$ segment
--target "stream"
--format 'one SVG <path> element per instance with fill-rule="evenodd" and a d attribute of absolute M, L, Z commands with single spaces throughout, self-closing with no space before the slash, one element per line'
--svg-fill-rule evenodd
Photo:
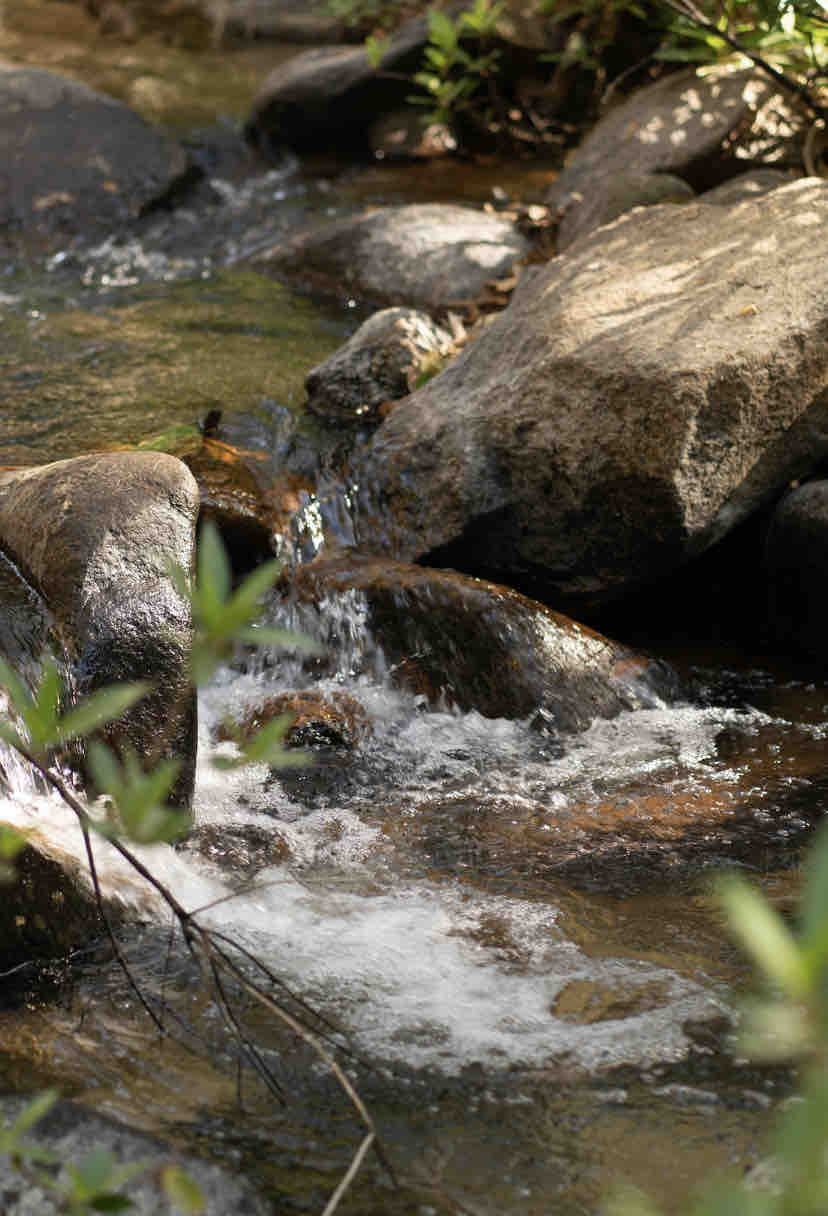
<path fill-rule="evenodd" d="M 316 671 L 285 652 L 240 656 L 201 693 L 195 832 L 182 847 L 156 846 L 142 854 L 187 908 L 208 907 L 207 922 L 234 935 L 348 1038 L 348 1073 L 369 1107 L 402 1181 L 398 1191 L 369 1157 L 339 1209 L 352 1215 L 469 1212 L 484 1216 L 572 1216 L 600 1211 L 603 1197 L 621 1182 L 638 1185 L 669 1213 L 682 1211 L 693 1186 L 719 1172 L 743 1173 L 762 1159 L 767 1130 L 793 1082 L 787 1070 L 750 1065 L 731 1034 L 751 970 L 729 941 L 709 892 L 710 877 L 724 866 L 739 865 L 785 911 L 794 905 L 801 850 L 825 803 L 828 686 L 791 662 L 661 625 L 659 636 L 615 635 L 676 665 L 688 694 L 677 703 L 622 713 L 560 743 L 528 721 L 494 720 L 433 704 L 396 686 L 360 593 L 347 592 L 300 611 L 274 596 L 269 617 L 321 640 L 330 660 Z M 286 411 L 301 416 L 304 374 L 352 333 L 364 314 L 357 299 L 319 301 L 245 268 L 244 252 L 310 218 L 344 214 L 364 200 L 487 199 L 494 184 L 537 198 L 544 174 L 524 166 L 362 168 L 302 164 L 286 161 L 248 178 L 213 177 L 196 200 L 90 244 L 11 258 L 0 280 L 0 359 L 7 398 L 0 422 L 0 466 L 39 463 L 100 449 L 139 445 L 186 453 L 201 442 L 198 424 L 213 407 L 265 449 Z M 127 932 L 123 948 L 143 988 L 172 1018 L 176 1031 L 162 1045 L 106 947 L 97 943 L 67 962 L 16 974 L 0 1004 L 0 1056 L 7 1089 L 25 1093 L 57 1081 L 68 1096 L 249 1176 L 277 1213 L 321 1211 L 354 1154 L 362 1129 L 335 1081 L 307 1046 L 245 1011 L 289 1100 L 282 1108 L 253 1077 L 239 1078 L 215 1011 L 150 893 L 101 841 L 96 851 L 103 883 L 141 914 L 144 927 Z M 178 132 L 240 119 L 261 75 L 290 49 L 253 43 L 219 55 L 145 45 L 91 47 L 80 9 L 57 3 L 20 5 L 8 0 L 1 53 L 83 75 L 89 83 L 150 107 Z M 220 771 L 210 761 L 233 747 L 217 740 L 220 724 L 277 693 L 298 688 L 355 697 L 369 724 L 357 748 L 318 747 L 305 768 Z M 35 790 L 23 769 L 4 757 L 7 784 L 0 819 L 39 830 L 79 857 L 84 844 L 59 801 Z M 26 600 L 4 608 L 0 645 L 25 648 L 35 614 Z M 168 80 L 168 92 L 135 81 Z"/>

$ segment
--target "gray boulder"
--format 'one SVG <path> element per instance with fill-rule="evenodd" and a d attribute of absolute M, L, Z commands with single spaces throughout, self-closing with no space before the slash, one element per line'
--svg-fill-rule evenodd
<path fill-rule="evenodd" d="M 78 694 L 86 694 L 109 683 L 149 678 L 156 688 L 111 730 L 113 743 L 125 738 L 141 757 L 176 756 L 184 763 L 172 796 L 176 806 L 188 807 L 192 795 L 196 748 L 195 705 L 188 672 L 192 632 L 189 605 L 178 593 L 168 572 L 171 561 L 191 571 L 199 497 L 194 477 L 179 460 L 165 454 L 122 452 L 85 456 L 39 467 L 0 473 L 0 544 L 44 599 L 54 615 L 57 631 L 73 663 Z"/>
<path fill-rule="evenodd" d="M 608 601 L 671 570 L 710 545 L 788 483 L 814 467 L 828 450 L 828 288 L 822 266 L 828 251 L 828 183 L 804 178 L 751 201 L 721 209 L 700 204 L 640 209 L 599 230 L 545 267 L 525 272 L 508 308 L 434 380 L 399 404 L 376 433 L 359 470 L 362 535 L 398 558 L 529 580 L 576 603 Z"/>
<path fill-rule="evenodd" d="M 731 205 L 752 199 L 786 184 L 800 176 L 784 170 L 768 168 L 742 173 L 718 186 L 706 191 L 699 196 L 700 201 L 717 205 Z"/>
<path fill-rule="evenodd" d="M 311 412 L 328 420 L 363 424 L 380 420 L 382 407 L 409 394 L 415 388 L 418 377 L 436 369 L 455 349 L 451 334 L 433 322 L 427 314 L 412 309 L 390 308 L 376 313 L 361 326 L 346 344 L 308 374 L 305 384 L 308 395 L 307 407 Z"/>
<path fill-rule="evenodd" d="M 761 106 L 775 91 L 771 82 L 753 69 L 739 72 L 718 71 L 701 76 L 693 69 L 671 75 L 638 91 L 599 121 L 579 146 L 546 197 L 549 206 L 560 211 L 566 244 L 591 226 L 588 218 L 595 207 L 594 196 L 606 192 L 609 184 L 630 175 L 673 174 L 698 190 L 732 175 L 733 151 L 723 145 L 734 132 L 750 127 Z M 580 221 L 578 212 L 588 217 Z"/>
<path fill-rule="evenodd" d="M 617 218 L 637 206 L 650 206 L 662 203 L 684 203 L 694 198 L 695 194 L 691 187 L 679 177 L 665 173 L 623 173 L 617 176 L 602 177 L 591 184 L 586 196 L 575 205 L 567 206 L 561 219 L 557 236 L 558 252 L 564 251 L 580 236 Z"/>
<path fill-rule="evenodd" d="M 181 181 L 189 166 L 184 152 L 127 107 L 67 77 L 37 68 L 0 63 L 0 159 L 4 167 L 0 180 L 0 226 L 34 228 L 65 235 L 88 231 L 92 226 L 113 224 L 135 216 Z"/>
<path fill-rule="evenodd" d="M 256 262 L 311 281 L 340 295 L 345 290 L 383 303 L 406 304 L 434 311 L 478 296 L 491 280 L 510 274 L 514 263 L 526 256 L 531 246 L 512 221 L 469 207 L 436 203 L 385 207 L 353 216 L 304 233 L 257 256 Z"/>

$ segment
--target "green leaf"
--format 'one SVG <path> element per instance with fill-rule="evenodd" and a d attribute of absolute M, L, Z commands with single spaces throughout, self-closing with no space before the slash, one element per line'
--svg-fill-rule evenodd
<path fill-rule="evenodd" d="M 130 683 L 110 686 L 92 694 L 62 717 L 57 724 L 60 740 L 65 743 L 76 737 L 81 737 L 122 716 L 125 711 L 148 694 L 153 686 L 144 680 Z"/>
<path fill-rule="evenodd" d="M 193 601 L 194 608 L 197 608 L 204 624 L 209 625 L 220 617 L 232 585 L 232 574 L 229 560 L 218 530 L 213 521 L 207 520 L 201 529 L 197 551 L 197 586 Z"/>
<path fill-rule="evenodd" d="M 777 912 L 759 892 L 742 879 L 734 875 L 720 881 L 717 895 L 727 914 L 731 931 L 769 981 L 777 985 L 789 996 L 797 1000 L 808 998 L 811 990 L 810 976 L 803 956 L 794 937 Z"/>
<path fill-rule="evenodd" d="M 457 29 L 454 22 L 443 12 L 434 9 L 429 11 L 428 16 L 429 39 L 431 43 L 447 51 L 451 51 L 456 47 L 458 39 Z"/>
<path fill-rule="evenodd" d="M 4 720 L 0 720 L 0 738 L 18 751 L 23 752 L 27 750 L 27 744 L 11 724 Z"/>
<path fill-rule="evenodd" d="M 53 1107 L 59 1099 L 59 1092 L 53 1089 L 49 1089 L 34 1097 L 5 1131 L 16 1138 L 21 1136 L 35 1126 Z"/>
<path fill-rule="evenodd" d="M 30 692 L 16 672 L 6 660 L 0 657 L 0 684 L 6 691 L 13 707 L 24 720 L 31 709 L 33 702 Z"/>
<path fill-rule="evenodd" d="M 206 1202 L 203 1193 L 198 1185 L 190 1175 L 178 1166 L 171 1165 L 164 1167 L 161 1171 L 161 1185 L 166 1195 L 173 1204 L 189 1216 L 199 1216 L 206 1210 Z"/>
<path fill-rule="evenodd" d="M 320 655 L 326 653 L 326 649 L 322 644 L 303 634 L 277 627 L 252 625 L 238 629 L 236 636 L 238 640 L 251 643 L 255 645 L 272 645 L 288 651 L 299 651 L 313 655 Z"/>
<path fill-rule="evenodd" d="M 6 861 L 12 861 L 25 847 L 27 843 L 26 835 L 17 828 L 5 823 L 0 823 L 0 858 Z"/>
<path fill-rule="evenodd" d="M 97 1196 L 88 1201 L 88 1206 L 92 1211 L 107 1212 L 119 1212 L 127 1210 L 134 1207 L 133 1201 L 126 1196 L 113 1193 L 109 1193 Z"/>

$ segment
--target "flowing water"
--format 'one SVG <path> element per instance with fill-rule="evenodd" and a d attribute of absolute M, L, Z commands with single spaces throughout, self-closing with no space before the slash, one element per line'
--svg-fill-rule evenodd
<path fill-rule="evenodd" d="M 736 993 L 750 978 L 708 898 L 708 876 L 725 864 L 740 865 L 786 910 L 795 898 L 799 851 L 824 807 L 828 688 L 791 668 L 728 651 L 694 660 L 686 640 L 663 649 L 686 677 L 687 699 L 601 721 L 562 742 L 525 721 L 494 720 L 429 703 L 397 686 L 359 594 L 347 593 L 300 612 L 274 600 L 273 618 L 321 638 L 331 658 L 317 670 L 284 653 L 241 657 L 202 692 L 195 831 L 184 847 L 148 850 L 152 867 L 183 903 L 238 939 L 341 1030 L 356 1053 L 348 1067 L 372 1111 L 404 1184 L 394 1193 L 380 1167 L 367 1162 L 342 1208 L 353 1213 L 394 1212 L 587 1213 L 619 1179 L 640 1184 L 670 1211 L 679 1211 L 691 1184 L 720 1170 L 742 1171 L 761 1157 L 763 1136 L 791 1082 L 785 1072 L 750 1067 L 729 1037 Z M 200 441 L 197 423 L 211 408 L 266 431 L 280 409 L 300 413 L 303 375 L 356 327 L 359 301 L 317 302 L 243 268 L 244 253 L 313 215 L 341 214 L 357 197 L 421 198 L 425 175 L 433 196 L 469 197 L 475 175 L 434 172 L 366 172 L 349 182 L 286 160 L 246 181 L 214 175 L 191 203 L 96 242 L 11 261 L 0 286 L 0 357 L 6 380 L 0 463 L 27 464 L 130 443 L 184 451 Z M 0 1007 L 0 1057 L 9 1086 L 24 1090 L 55 1080 L 85 1103 L 207 1152 L 255 1179 L 277 1212 L 320 1211 L 359 1142 L 360 1128 L 337 1085 L 312 1053 L 250 1009 L 244 1014 L 291 1100 L 283 1109 L 249 1076 L 240 1084 L 216 1014 L 151 892 L 101 842 L 97 848 L 103 884 L 143 918 L 124 943 L 136 975 L 176 1031 L 163 1047 L 104 946 L 93 944 L 66 965 L 14 973 Z M 217 114 L 243 114 L 255 77 L 281 50 L 240 49 L 233 73 L 168 47 L 150 71 L 153 46 L 90 52 L 60 4 L 30 5 L 28 17 L 10 2 L 3 53 L 75 71 L 184 129 Z M 217 741 L 220 724 L 279 692 L 298 689 L 356 698 L 367 725 L 355 749 L 319 744 L 301 769 L 218 771 L 210 760 L 233 747 Z M 26 771 L 4 754 L 1 818 L 37 830 L 66 852 L 81 855 L 82 842 L 60 803 L 37 790 Z M 4 565 L 0 650 L 18 657 L 38 650 L 49 630 L 42 606 Z M 175 99 L 157 84 L 175 81 Z"/>

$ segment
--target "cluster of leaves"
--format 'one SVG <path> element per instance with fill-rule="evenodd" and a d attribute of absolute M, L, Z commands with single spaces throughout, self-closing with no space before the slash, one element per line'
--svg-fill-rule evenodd
<path fill-rule="evenodd" d="M 459 112 L 486 109 L 486 103 L 480 101 L 487 90 L 487 83 L 497 75 L 500 50 L 489 46 L 504 6 L 496 0 L 475 0 L 474 4 L 454 18 L 439 9 L 431 9 L 428 14 L 429 39 L 424 54 L 423 68 L 414 75 L 413 80 L 424 92 L 412 95 L 412 102 L 427 106 L 426 122 L 450 124 Z"/>
<path fill-rule="evenodd" d="M 802 1067 L 801 1093 L 787 1105 L 772 1144 L 770 1185 L 750 1189 L 739 1183 L 721 1184 L 702 1196 L 691 1210 L 694 1216 L 820 1216 L 828 1210 L 828 825 L 822 826 L 813 843 L 805 867 L 797 928 L 793 929 L 759 891 L 737 876 L 726 877 L 719 885 L 720 898 L 726 912 L 731 932 L 753 961 L 766 992 L 745 1006 L 740 1047 L 752 1058 L 765 1061 L 796 1060 Z M 636 1194 L 623 1194 L 611 1203 L 608 1216 L 659 1216 L 658 1210 L 648 1199 Z"/>

